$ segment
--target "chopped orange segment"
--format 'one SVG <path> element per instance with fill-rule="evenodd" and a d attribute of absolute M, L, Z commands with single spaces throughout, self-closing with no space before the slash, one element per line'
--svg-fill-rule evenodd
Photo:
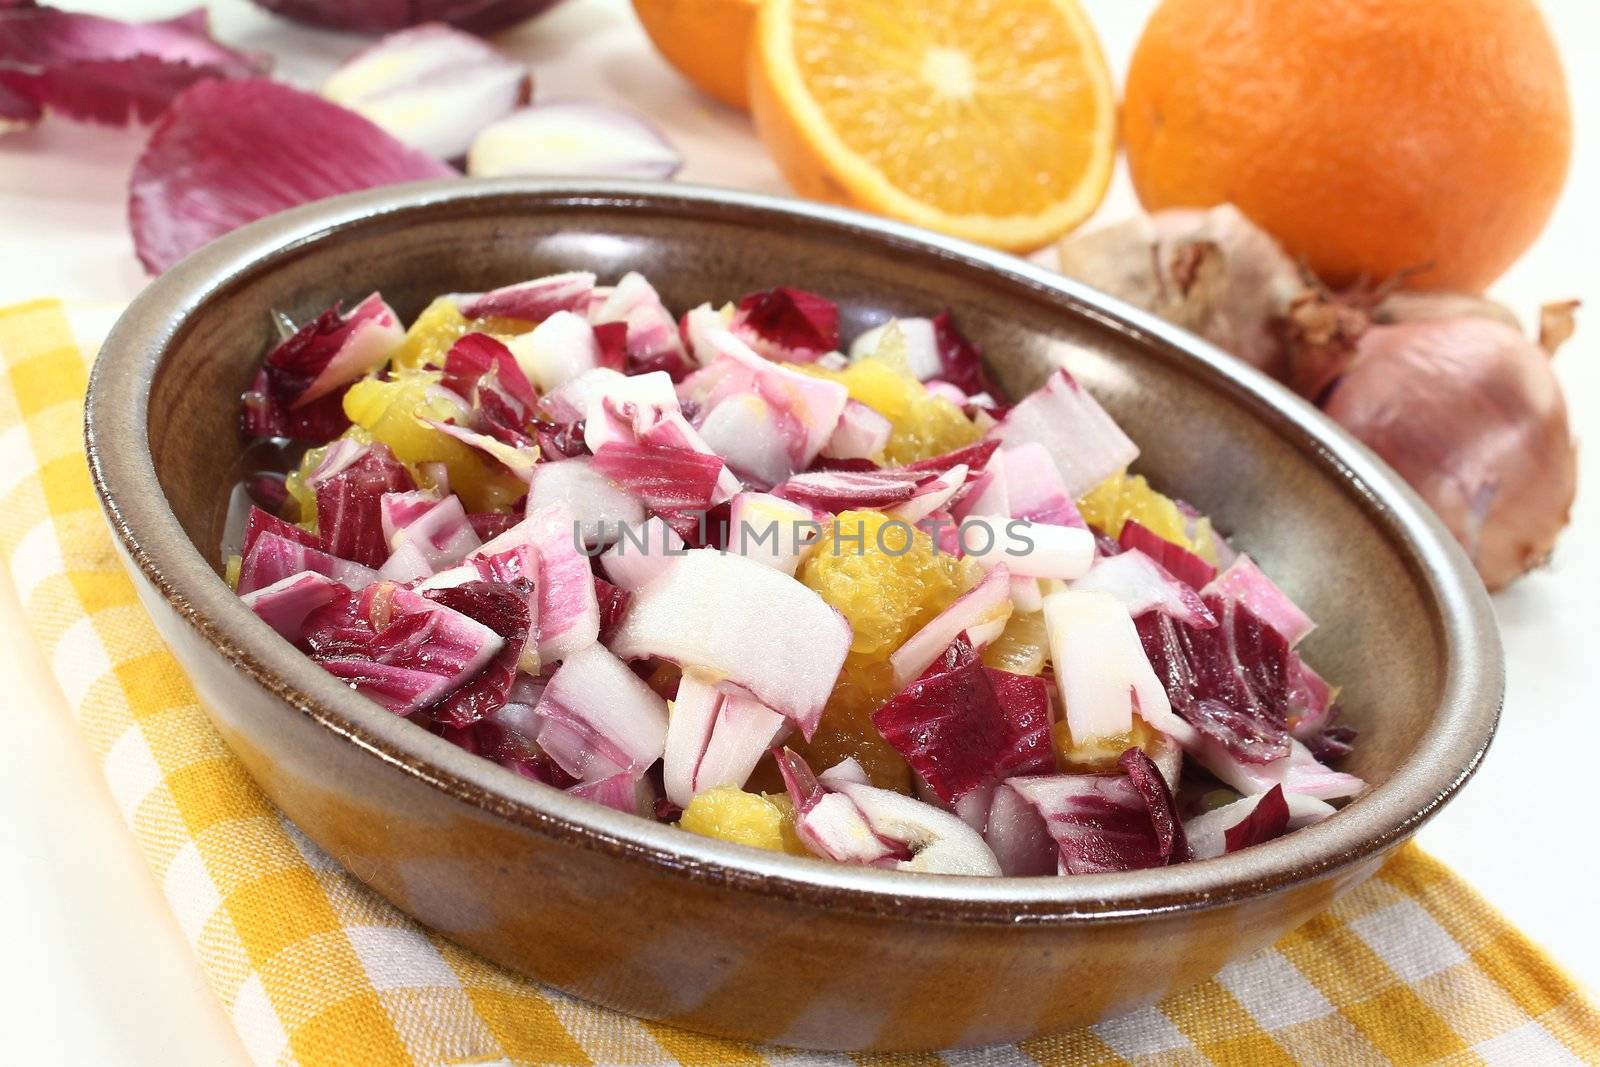
<path fill-rule="evenodd" d="M 1120 756 L 1130 747 L 1138 747 L 1150 755 L 1161 739 L 1160 734 L 1135 714 L 1132 727 L 1128 733 L 1120 736 L 1096 738 L 1087 743 L 1075 743 L 1065 721 L 1057 721 L 1053 727 L 1052 734 L 1059 764 L 1066 773 L 1104 773 L 1116 770 Z"/>
<path fill-rule="evenodd" d="M 910 793 L 912 789 L 912 772 L 899 753 L 883 739 L 871 719 L 871 714 L 889 700 L 896 691 L 886 653 L 882 658 L 851 653 L 847 657 L 816 732 L 809 741 L 795 735 L 786 743 L 818 770 L 829 768 L 848 758 L 856 759 L 874 786 Z"/>
<path fill-rule="evenodd" d="M 1208 518 L 1192 519 L 1184 514 L 1176 502 L 1150 487 L 1144 476 L 1123 474 L 1111 477 L 1097 486 L 1077 503 L 1084 520 L 1114 538 L 1119 537 L 1125 523 L 1131 518 L 1157 535 L 1194 553 L 1215 566 L 1218 562 L 1216 537 Z"/>
<path fill-rule="evenodd" d="M 937 551 L 929 535 L 876 510 L 843 511 L 802 565 L 797 577 L 849 620 L 852 628 L 851 652 L 886 661 L 890 653 L 960 594 L 964 570 L 960 559 Z"/>
<path fill-rule="evenodd" d="M 817 732 L 809 742 L 796 739 L 790 743 L 820 771 L 848 757 L 858 759 L 875 785 L 909 792 L 911 773 L 897 752 L 882 739 L 869 716 L 896 692 L 889 657 L 902 643 L 953 601 L 971 581 L 968 566 L 955 557 L 936 551 L 930 536 L 875 510 L 843 511 L 837 518 L 837 534 L 829 531 L 803 562 L 797 577 L 848 619 L 852 629 L 852 645 Z"/>
<path fill-rule="evenodd" d="M 1075 0 L 769 0 L 762 7 L 751 57 L 750 98 L 758 130 L 788 181 L 803 195 L 860 207 L 950 234 L 1013 250 L 1037 249 L 1087 218 L 1099 204 L 1110 180 L 1116 145 L 1116 98 L 1095 33 Z"/>
<path fill-rule="evenodd" d="M 288 473 L 285 482 L 285 487 L 289 497 L 296 505 L 296 521 L 303 528 L 313 533 L 318 531 L 315 490 L 307 485 L 307 480 L 322 463 L 332 445 L 332 441 L 328 444 L 312 448 L 304 454 L 297 469 Z M 364 445 L 371 442 L 372 436 L 359 426 L 351 426 L 340 438 L 353 440 Z"/>
<path fill-rule="evenodd" d="M 682 815 L 678 825 L 687 831 L 748 846 L 798 855 L 810 855 L 795 835 L 793 824 L 793 809 L 786 796 L 772 796 L 742 791 L 730 785 L 709 790 L 694 797 Z"/>
<path fill-rule="evenodd" d="M 983 650 L 982 659 L 986 666 L 1021 675 L 1037 675 L 1041 673 L 1049 657 L 1048 637 L 1042 612 L 1013 613 L 999 637 Z"/>
<path fill-rule="evenodd" d="M 390 448 L 401 461 L 412 466 L 427 462 L 443 462 L 448 469 L 450 486 L 470 511 L 504 510 L 526 491 L 526 486 L 472 448 L 417 420 L 419 415 L 445 419 L 455 413 L 455 408 L 432 391 L 441 378 L 437 371 L 401 370 L 391 379 L 368 378 L 354 383 L 344 397 L 343 408 L 353 423 Z"/>
<path fill-rule="evenodd" d="M 873 408 L 891 422 L 891 435 L 882 458 L 891 465 L 902 465 L 950 452 L 979 441 L 984 432 L 951 401 L 931 393 L 904 366 L 903 351 L 896 360 L 893 355 L 876 355 L 855 361 L 842 371 L 831 371 L 811 365 L 794 365 L 795 369 L 845 384 L 851 398 Z"/>
<path fill-rule="evenodd" d="M 454 301 L 447 297 L 440 297 L 431 302 L 418 316 L 407 331 L 401 345 L 392 358 L 394 368 L 420 368 L 428 364 L 442 367 L 446 353 L 455 342 L 469 330 L 469 322 L 459 311 Z"/>
<path fill-rule="evenodd" d="M 469 332 L 485 332 L 502 339 L 531 330 L 535 324 L 519 320 L 502 318 L 466 319 L 450 296 L 441 296 L 432 301 L 419 315 L 408 330 L 393 358 L 393 366 L 398 369 L 415 369 L 430 365 L 442 368 L 449 349 L 460 337 Z"/>

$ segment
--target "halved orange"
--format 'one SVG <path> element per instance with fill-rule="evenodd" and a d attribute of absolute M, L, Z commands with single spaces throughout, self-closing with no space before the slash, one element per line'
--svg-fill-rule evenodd
<path fill-rule="evenodd" d="M 803 196 L 854 206 L 1009 250 L 1028 251 L 1043 246 L 1087 218 L 1099 204 L 1110 180 L 1116 145 L 1116 105 L 1112 82 L 1094 32 L 1075 0 L 764 0 L 750 62 L 750 98 L 757 129 L 790 184 Z"/>

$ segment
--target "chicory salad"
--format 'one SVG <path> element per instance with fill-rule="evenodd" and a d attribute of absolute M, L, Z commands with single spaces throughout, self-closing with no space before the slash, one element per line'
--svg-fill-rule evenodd
<path fill-rule="evenodd" d="M 1200 513 L 1129 472 L 1139 448 L 1065 369 L 1008 405 L 950 315 L 890 320 L 841 345 L 838 306 L 816 293 L 782 287 L 674 316 L 645 277 L 568 272 L 482 293 L 440 295 L 407 327 L 378 293 L 296 325 L 286 320 L 241 403 L 242 432 L 289 460 L 235 487 L 222 547 L 229 581 L 254 612 L 328 672 L 391 712 L 509 770 L 603 805 L 741 844 L 850 864 L 966 875 L 1072 875 L 1143 868 L 1219 856 L 1323 819 L 1365 783 L 1329 765 L 1349 751 L 1355 732 L 1337 723 L 1337 693 L 1295 650 L 1313 621 Z"/>

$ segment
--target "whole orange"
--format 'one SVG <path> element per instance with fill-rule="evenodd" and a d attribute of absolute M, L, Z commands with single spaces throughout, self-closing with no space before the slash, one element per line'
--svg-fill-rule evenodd
<path fill-rule="evenodd" d="M 1147 210 L 1232 202 L 1333 285 L 1409 274 L 1414 287 L 1479 291 L 1499 276 L 1542 230 L 1564 183 L 1571 151 L 1571 117 L 1559 56 L 1536 5 L 1524 0 L 1165 0 L 1149 20 L 1132 59 L 1125 94 L 1123 132 L 1135 189 Z"/>
<path fill-rule="evenodd" d="M 747 58 L 760 0 L 632 0 L 635 11 L 655 47 L 682 74 L 704 92 L 739 110 L 748 110 Z"/>

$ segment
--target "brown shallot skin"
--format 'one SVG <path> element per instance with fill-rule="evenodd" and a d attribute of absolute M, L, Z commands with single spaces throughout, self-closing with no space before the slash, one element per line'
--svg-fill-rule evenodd
<path fill-rule="evenodd" d="M 1568 519 L 1576 488 L 1576 454 L 1563 397 L 1546 352 L 1508 324 L 1488 317 L 1459 317 L 1373 327 L 1360 338 L 1354 358 L 1322 400 L 1323 410 L 1382 457 L 1429 503 L 1466 550 L 1490 591 L 1500 589 L 1547 559 Z"/>
<path fill-rule="evenodd" d="M 1209 209 L 1169 209 L 1084 234 L 1072 234 L 1059 245 L 1059 271 L 1195 333 L 1252 366 L 1280 379 L 1285 376 L 1287 355 L 1279 327 L 1294 300 L 1308 289 L 1300 268 L 1272 238 L 1228 203 Z"/>

